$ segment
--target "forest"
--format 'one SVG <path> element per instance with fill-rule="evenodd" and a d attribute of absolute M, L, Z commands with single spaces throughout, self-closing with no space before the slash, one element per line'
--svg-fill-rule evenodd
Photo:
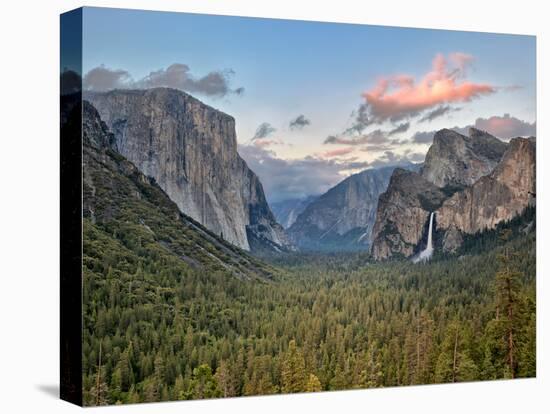
<path fill-rule="evenodd" d="M 454 256 L 437 256 L 430 263 L 413 264 L 409 261 L 371 262 L 367 254 L 290 256 L 271 260 L 272 278 L 242 280 L 217 267 L 196 269 L 139 233 L 120 224 L 108 227 L 84 219 L 84 290 L 83 392 L 85 405 L 97 405 L 242 396 L 247 395 L 304 392 L 531 377 L 536 376 L 535 248 L 534 209 L 528 219 L 519 220 L 467 241 L 463 250 Z"/>

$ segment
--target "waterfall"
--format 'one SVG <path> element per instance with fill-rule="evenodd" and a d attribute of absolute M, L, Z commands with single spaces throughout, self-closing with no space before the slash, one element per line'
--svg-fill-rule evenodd
<path fill-rule="evenodd" d="M 422 251 L 421 251 L 419 255 L 413 259 L 413 262 L 416 263 L 423 261 L 428 261 L 431 257 L 433 253 L 433 220 L 435 213 L 431 211 L 428 232 L 428 239 L 426 248 Z"/>

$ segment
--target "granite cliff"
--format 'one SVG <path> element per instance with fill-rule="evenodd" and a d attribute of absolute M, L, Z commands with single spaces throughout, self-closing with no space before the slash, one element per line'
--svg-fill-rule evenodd
<path fill-rule="evenodd" d="M 514 138 L 510 142 L 501 160 L 490 174 L 482 177 L 471 186 L 454 194 L 446 200 L 436 212 L 439 230 L 445 232 L 442 248 L 447 251 L 454 251 L 461 245 L 461 233 L 473 234 L 482 230 L 494 228 L 499 222 L 511 219 L 522 212 L 527 206 L 534 205 L 536 201 L 536 142 L 534 138 Z"/>
<path fill-rule="evenodd" d="M 282 227 L 277 223 L 266 201 L 261 183 L 237 152 L 237 144 L 234 118 L 210 107 L 184 92 L 166 88 L 157 88 L 146 90 L 117 90 L 101 93 L 86 93 L 85 98 L 91 102 L 114 135 L 117 151 L 134 164 L 144 174 L 154 179 L 181 211 L 227 241 L 245 250 L 258 247 L 276 250 L 285 250 L 291 247 Z"/>
<path fill-rule="evenodd" d="M 83 198 L 84 264 L 86 271 L 94 272 L 106 265 L 103 254 L 106 249 L 116 249 L 122 257 L 131 250 L 144 257 L 162 257 L 166 260 L 182 261 L 192 268 L 228 273 L 241 279 L 272 278 L 273 269 L 213 233 L 183 213 L 152 178 L 141 173 L 137 167 L 117 152 L 115 138 L 92 105 L 85 100 L 82 107 L 83 161 Z M 80 116 L 76 116 L 74 122 L 80 122 Z"/>
<path fill-rule="evenodd" d="M 419 243 L 425 231 L 430 212 L 438 208 L 446 198 L 446 194 L 438 187 L 416 172 L 396 168 L 391 177 L 387 190 L 380 195 L 378 203 L 373 233 L 372 254 L 377 259 L 384 259 L 394 255 L 398 255 L 406 257 L 410 256 L 417 251 Z"/>
<path fill-rule="evenodd" d="M 395 166 L 373 169 L 369 169 L 353 175 L 345 179 L 309 204 L 297 218 L 288 230 L 289 237 L 298 247 L 308 250 L 363 250 L 369 247 L 376 215 L 376 211 L 379 197 L 386 189 Z M 406 168 L 418 169 L 418 165 L 410 164 Z"/>
<path fill-rule="evenodd" d="M 395 255 L 412 256 L 422 248 L 427 236 L 427 224 L 430 212 L 435 212 L 435 226 L 437 233 L 436 248 L 453 252 L 461 245 L 464 234 L 471 234 L 495 227 L 499 222 L 512 219 L 530 205 L 535 204 L 535 192 L 536 146 L 534 138 L 516 138 L 507 143 L 501 141 L 486 132 L 471 128 L 468 137 L 446 128 L 435 134 L 434 141 L 427 154 L 425 162 L 419 173 L 395 171 L 386 192 L 380 196 L 373 234 L 372 254 L 377 259 L 385 259 Z"/>

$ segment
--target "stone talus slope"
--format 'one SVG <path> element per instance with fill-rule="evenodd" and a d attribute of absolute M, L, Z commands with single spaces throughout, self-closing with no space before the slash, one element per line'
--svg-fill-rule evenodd
<path fill-rule="evenodd" d="M 249 236 L 281 249 L 289 248 L 289 242 L 281 226 L 277 223 L 266 202 L 261 184 L 237 152 L 235 121 L 232 117 L 208 106 L 184 92 L 166 88 L 157 88 L 146 90 L 119 90 L 103 93 L 89 93 L 84 97 L 91 101 L 114 134 L 118 151 L 148 176 L 153 177 L 161 187 L 182 211 L 228 241 L 246 250 L 250 249 Z"/>

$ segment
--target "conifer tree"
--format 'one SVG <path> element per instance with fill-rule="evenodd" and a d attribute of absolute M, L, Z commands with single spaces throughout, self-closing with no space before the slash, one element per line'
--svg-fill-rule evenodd
<path fill-rule="evenodd" d="M 284 358 L 281 375 L 282 377 L 282 391 L 285 393 L 290 393 L 303 392 L 305 389 L 306 376 L 305 371 L 305 362 L 302 353 L 298 348 L 295 340 L 291 340 L 289 343 L 288 349 Z"/>
<path fill-rule="evenodd" d="M 319 378 L 315 375 L 314 374 L 310 374 L 306 384 L 305 392 L 318 392 L 322 390 L 321 384 Z"/>

